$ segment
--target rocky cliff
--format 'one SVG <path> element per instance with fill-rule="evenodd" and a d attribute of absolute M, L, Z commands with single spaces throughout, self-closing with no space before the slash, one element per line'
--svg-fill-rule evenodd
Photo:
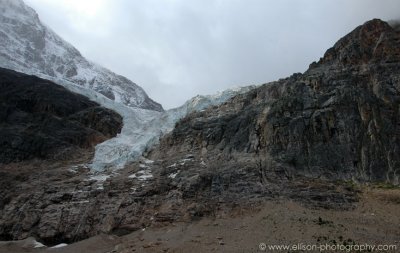
<path fill-rule="evenodd" d="M 400 165 L 399 149 L 400 145 L 400 114 L 399 110 L 400 94 L 400 33 L 383 21 L 375 19 L 363 24 L 341 39 L 316 63 L 312 63 L 304 74 L 295 74 L 288 78 L 267 84 L 246 94 L 237 96 L 225 104 L 201 112 L 193 113 L 178 123 L 172 133 L 161 141 L 157 157 L 165 158 L 181 153 L 193 153 L 205 160 L 212 160 L 218 157 L 226 161 L 250 155 L 259 160 L 264 173 L 271 170 L 282 170 L 291 175 L 298 174 L 318 178 L 341 179 L 363 181 L 384 181 L 399 185 Z"/>
<path fill-rule="evenodd" d="M 0 68 L 0 163 L 16 162 L 34 158 L 49 159 L 61 159 L 69 153 L 74 153 L 80 148 L 84 149 L 93 148 L 96 144 L 114 136 L 121 130 L 122 124 L 121 116 L 112 111 L 102 107 L 81 95 L 73 93 L 58 85 L 46 80 L 5 69 Z"/>

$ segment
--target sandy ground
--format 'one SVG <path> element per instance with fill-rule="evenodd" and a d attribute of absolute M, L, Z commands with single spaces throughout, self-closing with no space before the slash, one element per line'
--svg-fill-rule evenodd
<path fill-rule="evenodd" d="M 29 252 L 42 253 L 46 252 L 63 253 L 105 253 L 144 252 L 273 252 L 269 250 L 263 251 L 259 249 L 259 243 L 272 244 L 328 244 L 332 245 L 341 244 L 397 244 L 397 251 L 389 252 L 400 252 L 400 189 L 365 188 L 362 192 L 360 201 L 355 209 L 346 211 L 328 210 L 313 210 L 284 199 L 267 202 L 262 206 L 244 212 L 238 211 L 230 214 L 213 218 L 206 218 L 190 223 L 176 223 L 158 227 L 151 227 L 120 237 L 109 235 L 100 235 L 58 249 L 44 248 L 33 248 L 30 239 L 16 242 L 0 242 L 0 252 L 15 253 Z M 290 252 L 286 250 L 279 251 L 274 252 Z"/>

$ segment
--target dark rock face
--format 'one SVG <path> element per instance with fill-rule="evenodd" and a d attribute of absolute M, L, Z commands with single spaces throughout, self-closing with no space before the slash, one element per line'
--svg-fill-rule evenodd
<path fill-rule="evenodd" d="M 349 34 L 341 39 L 331 48 L 326 52 L 323 58 L 319 61 L 318 65 L 334 65 L 337 67 L 353 67 L 364 64 L 373 64 L 398 63 L 400 56 L 400 49 L 398 45 L 399 39 L 398 31 L 387 23 L 377 19 L 375 19 L 365 23 L 364 25 L 358 27 Z"/>
<path fill-rule="evenodd" d="M 85 97 L 71 92 L 60 86 L 46 80 L 5 69 L 0 69 L 0 163 L 6 163 L 20 161 L 33 158 L 60 158 L 65 154 L 77 148 L 88 148 L 108 138 L 115 136 L 120 130 L 122 126 L 122 117 L 107 109 L 101 107 L 96 103 L 89 100 Z"/>
<path fill-rule="evenodd" d="M 359 27 L 336 43 L 318 63 L 313 63 L 304 74 L 295 74 L 291 77 L 267 84 L 246 94 L 238 96 L 223 105 L 190 115 L 179 123 L 170 135 L 162 140 L 158 153 L 163 158 L 181 152 L 195 153 L 205 159 L 221 156 L 228 160 L 248 154 L 252 154 L 265 164 L 265 169 L 283 168 L 293 174 L 334 179 L 353 179 L 363 181 L 384 181 L 399 185 L 400 167 L 399 142 L 400 124 L 400 33 L 381 20 L 372 20 Z"/>

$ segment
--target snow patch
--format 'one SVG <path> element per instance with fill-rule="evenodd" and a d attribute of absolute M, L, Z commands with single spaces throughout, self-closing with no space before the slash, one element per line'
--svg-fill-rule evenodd
<path fill-rule="evenodd" d="M 61 243 L 61 244 L 56 245 L 50 248 L 61 248 L 69 245 L 65 243 Z"/>
<path fill-rule="evenodd" d="M 193 159 L 191 158 L 184 158 L 186 159 L 182 159 L 179 161 L 185 163 L 186 162 L 193 161 Z"/>
<path fill-rule="evenodd" d="M 153 176 L 151 172 L 151 169 L 147 167 L 146 169 L 142 170 L 139 171 L 129 176 L 128 177 L 128 178 L 137 179 L 140 181 L 145 181 L 149 180 L 154 177 Z"/>
<path fill-rule="evenodd" d="M 145 159 L 144 158 L 144 163 L 147 164 L 152 164 L 155 162 L 153 160 Z"/>
<path fill-rule="evenodd" d="M 97 175 L 93 175 L 89 177 L 90 180 L 94 180 L 98 182 L 103 182 L 107 180 L 110 176 L 110 175 L 99 174 Z"/>
<path fill-rule="evenodd" d="M 75 174 L 76 172 L 77 174 L 78 166 L 70 166 L 72 167 L 68 168 L 68 171 Z"/>
<path fill-rule="evenodd" d="M 177 171 L 177 172 L 169 174 L 169 176 L 168 177 L 172 179 L 175 179 L 177 175 L 178 175 L 180 171 Z"/>
<path fill-rule="evenodd" d="M 97 173 L 93 175 L 90 175 L 88 181 L 92 180 L 96 181 L 96 189 L 99 190 L 104 190 L 104 183 L 107 179 L 111 177 L 111 175 L 101 174 L 102 173 Z"/>
<path fill-rule="evenodd" d="M 34 248 L 38 248 L 47 247 L 45 245 L 35 240 L 34 242 L 33 240 L 34 245 L 33 246 Z"/>

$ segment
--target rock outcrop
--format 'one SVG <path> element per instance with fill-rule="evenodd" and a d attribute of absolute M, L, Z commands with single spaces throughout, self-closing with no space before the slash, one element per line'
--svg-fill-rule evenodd
<path fill-rule="evenodd" d="M 225 162 L 245 156 L 252 155 L 262 163 L 262 170 L 283 170 L 292 175 L 299 175 L 320 178 L 366 181 L 383 181 L 399 185 L 400 169 L 400 111 L 400 33 L 383 21 L 375 19 L 360 26 L 340 40 L 316 63 L 312 63 L 304 74 L 295 74 L 288 78 L 267 84 L 248 93 L 236 97 L 224 104 L 201 112 L 193 113 L 178 123 L 172 133 L 161 141 L 156 157 L 161 159 L 181 153 L 192 153 L 206 161 L 221 157 Z"/>
<path fill-rule="evenodd" d="M 114 136 L 121 131 L 122 121 L 121 116 L 112 111 L 102 107 L 81 95 L 70 92 L 63 87 L 46 80 L 5 69 L 0 69 L 0 163 L 16 162 L 34 158 L 49 159 L 53 158 L 62 159 L 70 153 L 74 153 L 80 148 L 84 149 L 93 147 L 98 143 Z"/>
<path fill-rule="evenodd" d="M 152 161 L 146 160 L 130 165 L 116 173 L 99 175 L 93 174 L 86 165 L 81 163 L 86 160 L 70 160 L 64 163 L 40 162 L 13 164 L 6 167 L 0 165 L 0 186 L 3 190 L 0 194 L 0 240 L 18 240 L 33 236 L 39 241 L 47 245 L 75 242 L 102 233 L 122 235 L 151 226 L 166 226 L 173 222 L 190 222 L 206 216 L 227 217 L 233 212 L 241 212 L 254 209 L 261 205 L 263 201 L 281 198 L 288 198 L 313 208 L 348 209 L 353 207 L 358 198 L 357 192 L 349 185 L 304 178 L 297 178 L 294 182 L 279 173 L 267 175 L 261 182 L 258 168 L 253 161 L 247 162 L 206 164 L 190 155 L 180 159 L 176 158 L 162 161 Z"/>

